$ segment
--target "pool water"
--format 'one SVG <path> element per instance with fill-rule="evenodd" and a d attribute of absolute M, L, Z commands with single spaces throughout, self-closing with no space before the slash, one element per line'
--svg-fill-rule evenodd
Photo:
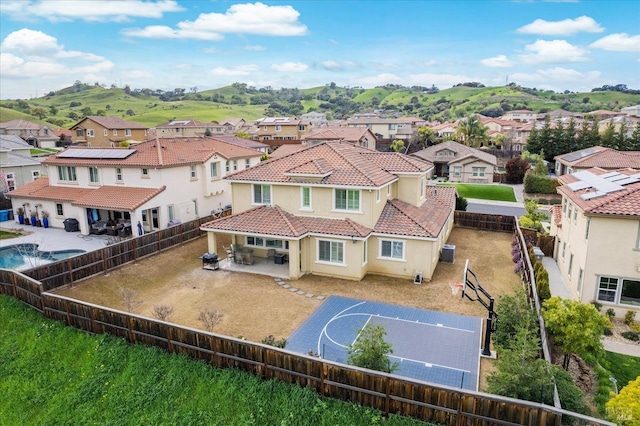
<path fill-rule="evenodd" d="M 42 251 L 38 250 L 38 244 L 28 243 L 23 243 L 4 247 L 0 247 L 0 268 L 19 270 L 29 269 L 40 266 L 44 264 L 54 262 L 85 253 L 85 250 L 81 250 L 75 249 L 71 250 L 49 251 Z"/>

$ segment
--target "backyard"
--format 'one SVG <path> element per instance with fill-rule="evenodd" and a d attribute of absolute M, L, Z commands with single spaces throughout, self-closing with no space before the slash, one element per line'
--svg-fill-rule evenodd
<path fill-rule="evenodd" d="M 516 199 L 513 188 L 507 185 L 487 184 L 462 184 L 446 183 L 439 185 L 456 187 L 459 196 L 465 198 L 490 200 L 516 202 Z"/>
<path fill-rule="evenodd" d="M 58 294 L 126 311 L 119 287 L 135 291 L 135 302 L 140 302 L 134 312 L 152 318 L 155 306 L 164 305 L 173 307 L 171 322 L 195 328 L 204 328 L 198 317 L 201 308 L 214 309 L 223 315 L 222 321 L 214 327 L 214 332 L 235 337 L 241 336 L 253 341 L 260 341 L 269 334 L 279 338 L 286 338 L 323 302 L 316 297 L 334 295 L 486 318 L 486 310 L 479 303 L 461 299 L 459 294 L 453 297 L 448 282 L 452 280 L 461 280 L 465 259 L 470 258 L 470 266 L 486 290 L 497 299 L 500 295 L 512 293 L 520 284 L 519 276 L 513 272 L 513 264 L 510 257 L 512 235 L 507 233 L 492 233 L 455 227 L 448 242 L 456 246 L 456 263 L 440 263 L 431 282 L 415 285 L 412 280 L 369 275 L 360 282 L 308 275 L 288 284 L 315 296 L 311 298 L 286 290 L 277 284 L 272 277 L 243 273 L 203 270 L 199 256 L 206 251 L 206 239 L 201 239 L 103 275 L 94 277 L 72 287 L 59 289 Z M 483 359 L 481 377 L 490 368 Z"/>

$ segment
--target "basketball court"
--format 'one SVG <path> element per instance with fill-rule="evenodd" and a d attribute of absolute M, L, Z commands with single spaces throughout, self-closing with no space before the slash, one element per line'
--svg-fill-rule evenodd
<path fill-rule="evenodd" d="M 286 349 L 307 354 L 311 352 L 317 354 L 322 358 L 347 364 L 348 347 L 357 340 L 358 332 L 367 324 L 384 326 L 386 333 L 385 341 L 392 345 L 393 353 L 389 355 L 391 363 L 398 363 L 398 368 L 394 374 L 468 390 L 477 390 L 479 379 L 480 351 L 482 335 L 482 319 L 480 318 L 392 305 L 331 295 L 288 339 Z"/>

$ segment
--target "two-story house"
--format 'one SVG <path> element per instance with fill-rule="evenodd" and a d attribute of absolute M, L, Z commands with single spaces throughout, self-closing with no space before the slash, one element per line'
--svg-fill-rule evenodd
<path fill-rule="evenodd" d="M 521 109 L 519 110 L 515 110 L 509 111 L 502 115 L 501 119 L 505 120 L 521 122 L 535 122 L 537 118 L 537 113 L 530 110 L 525 110 Z"/>
<path fill-rule="evenodd" d="M 559 176 L 589 169 L 595 167 L 611 171 L 621 168 L 631 168 L 640 169 L 640 151 L 618 151 L 612 148 L 608 148 L 599 146 L 594 146 L 588 148 L 560 155 L 554 157 L 555 165 L 555 174 Z"/>
<path fill-rule="evenodd" d="M 43 173 L 42 159 L 31 156 L 31 150 L 32 146 L 19 137 L 14 135 L 0 135 L 0 192 L 6 193 L 35 180 L 39 178 Z"/>
<path fill-rule="evenodd" d="M 368 128 L 356 127 L 330 127 L 310 132 L 302 137 L 302 146 L 311 146 L 330 141 L 341 141 L 351 143 L 355 145 L 374 150 L 376 149 L 376 138 L 372 131 Z"/>
<path fill-rule="evenodd" d="M 225 178 L 231 183 L 233 195 L 233 215 L 204 224 L 201 229 L 208 232 L 209 252 L 215 252 L 220 235 L 230 235 L 233 242 L 252 249 L 255 257 L 267 257 L 270 249 L 289 256 L 289 279 L 296 279 L 307 273 L 359 280 L 369 273 L 398 277 L 431 279 L 439 258 L 441 249 L 446 242 L 452 228 L 456 194 L 454 188 L 427 186 L 426 182 L 433 167 L 429 162 L 394 152 L 379 152 L 344 142 L 327 142 L 298 150 L 285 156 L 267 160 L 248 170 L 242 170 Z"/>
<path fill-rule="evenodd" d="M 50 215 L 49 222 L 52 227 L 64 227 L 64 220 L 71 218 L 78 220 L 81 233 L 88 234 L 96 229 L 95 224 L 118 221 L 141 226 L 147 232 L 168 227 L 179 222 L 184 222 L 219 211 L 230 205 L 232 200 L 229 182 L 221 179 L 228 174 L 249 168 L 259 163 L 262 153 L 251 149 L 210 138 L 170 138 L 152 140 L 126 148 L 69 148 L 47 159 L 44 163 L 48 168 L 48 178 L 41 178 L 9 193 L 14 209 L 23 205 L 27 214 L 38 207 L 39 211 L 46 210 Z"/>
<path fill-rule="evenodd" d="M 12 135 L 20 137 L 30 145 L 34 147 L 55 148 L 59 138 L 52 129 L 47 126 L 31 122 L 26 120 L 17 119 L 1 123 L 0 124 L 0 135 Z"/>
<path fill-rule="evenodd" d="M 310 122 L 299 119 L 295 117 L 264 117 L 255 121 L 255 124 L 257 132 L 256 136 L 258 140 L 262 142 L 272 140 L 300 140 L 311 128 Z"/>
<path fill-rule="evenodd" d="M 98 147 L 109 148 L 118 147 L 121 142 L 127 142 L 130 144 L 140 143 L 148 139 L 148 127 L 139 123 L 127 121 L 117 117 L 105 116 L 88 116 L 69 128 L 72 132 L 72 144 L 90 147 Z"/>
<path fill-rule="evenodd" d="M 158 125 L 154 128 L 156 136 L 160 138 L 185 137 L 209 136 L 225 134 L 224 126 L 216 122 L 205 123 L 195 120 L 170 120 L 172 121 Z"/>
<path fill-rule="evenodd" d="M 494 172 L 497 166 L 497 158 L 493 155 L 478 149 L 473 148 L 453 141 L 446 141 L 435 145 L 431 146 L 411 154 L 414 156 L 430 162 L 435 165 L 435 174 L 438 176 L 447 176 L 451 182 L 475 183 L 492 183 Z"/>
<path fill-rule="evenodd" d="M 370 129 L 377 139 L 383 139 L 392 140 L 396 139 L 409 140 L 416 130 L 412 124 L 403 120 L 392 118 L 369 117 L 363 116 L 358 116 L 346 121 L 345 127 L 366 128 Z"/>
<path fill-rule="evenodd" d="M 604 309 L 613 308 L 617 315 L 622 316 L 629 310 L 640 311 L 640 170 L 622 169 L 612 172 L 599 168 L 593 168 L 571 174 L 563 175 L 559 179 L 562 184 L 557 190 L 562 196 L 562 205 L 552 207 L 553 218 L 550 233 L 556 237 L 555 258 L 564 280 L 575 299 L 588 303 L 595 301 L 604 304 Z"/>

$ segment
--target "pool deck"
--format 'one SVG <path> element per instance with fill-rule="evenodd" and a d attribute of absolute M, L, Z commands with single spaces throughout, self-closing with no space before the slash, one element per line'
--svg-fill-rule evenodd
<path fill-rule="evenodd" d="M 83 235 L 78 232 L 67 232 L 61 228 L 51 228 L 35 227 L 28 225 L 21 225 L 14 220 L 0 222 L 0 228 L 9 229 L 23 229 L 32 233 L 22 237 L 0 240 L 0 247 L 4 247 L 24 243 L 34 243 L 39 245 L 38 249 L 41 251 L 51 251 L 70 250 L 75 249 L 79 250 L 92 251 L 105 247 L 108 237 L 107 235 Z"/>

